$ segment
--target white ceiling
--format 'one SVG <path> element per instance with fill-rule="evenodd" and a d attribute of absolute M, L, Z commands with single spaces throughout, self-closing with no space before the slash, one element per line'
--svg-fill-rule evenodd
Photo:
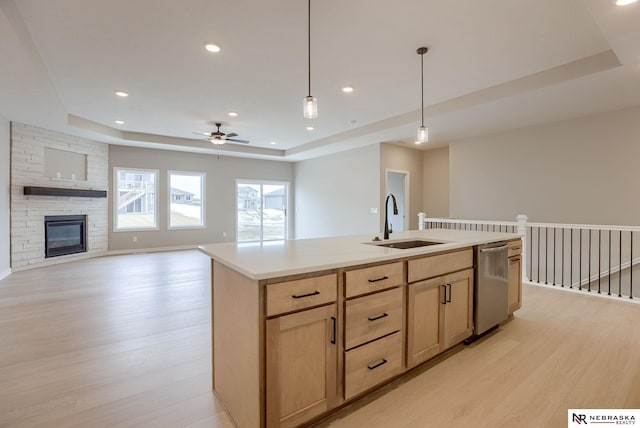
<path fill-rule="evenodd" d="M 311 121 L 302 117 L 302 98 L 307 95 L 306 0 L 234 1 L 204 0 L 0 0 L 0 114 L 9 119 L 111 143 L 203 152 L 218 150 L 206 141 L 197 141 L 192 133 L 213 131 L 212 122 L 223 121 L 223 132 L 235 132 L 252 143 L 248 146 L 225 144 L 220 150 L 236 155 L 289 160 L 297 160 L 382 141 L 399 142 L 412 147 L 420 117 L 420 58 L 415 51 L 420 46 L 431 47 L 425 58 L 425 111 L 431 142 L 422 148 L 437 147 L 454 139 L 640 105 L 640 3 L 617 8 L 611 0 L 475 0 L 444 1 L 428 0 L 313 0 L 311 18 L 312 46 L 311 93 L 319 99 L 319 118 Z M 203 50 L 206 41 L 216 41 L 223 51 L 215 55 Z M 357 88 L 349 95 L 339 91 L 346 83 Z M 131 94 L 124 100 L 113 95 L 118 88 Z M 231 109 L 240 113 L 235 119 L 226 115 Z M 123 126 L 114 125 L 115 118 L 127 121 Z M 315 126 L 314 132 L 304 129 L 310 122 Z"/>

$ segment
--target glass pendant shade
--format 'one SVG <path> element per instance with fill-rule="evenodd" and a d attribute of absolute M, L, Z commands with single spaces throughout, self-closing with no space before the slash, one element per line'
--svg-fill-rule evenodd
<path fill-rule="evenodd" d="M 417 134 L 417 141 L 420 143 L 424 143 L 428 142 L 428 128 L 423 125 L 419 127 Z"/>
<path fill-rule="evenodd" d="M 318 117 L 317 100 L 314 96 L 306 96 L 303 101 L 303 108 L 304 118 L 314 119 Z"/>

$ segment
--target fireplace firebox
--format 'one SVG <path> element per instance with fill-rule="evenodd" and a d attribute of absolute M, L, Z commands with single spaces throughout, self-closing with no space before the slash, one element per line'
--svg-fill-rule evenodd
<path fill-rule="evenodd" d="M 53 257 L 84 252 L 86 252 L 86 215 L 66 215 L 64 216 L 45 216 L 44 222 L 45 224 L 45 258 Z"/>

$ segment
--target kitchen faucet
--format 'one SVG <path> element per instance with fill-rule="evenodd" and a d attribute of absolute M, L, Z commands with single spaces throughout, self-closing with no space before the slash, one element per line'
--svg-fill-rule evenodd
<path fill-rule="evenodd" d="M 389 238 L 389 233 L 393 233 L 392 232 L 391 228 L 389 228 L 388 219 L 388 205 L 389 197 L 393 198 L 392 199 L 393 205 L 393 213 L 394 215 L 398 215 L 398 210 L 395 196 L 393 194 L 389 194 L 386 198 L 385 203 L 385 219 L 384 232 L 383 239 L 388 240 Z"/>

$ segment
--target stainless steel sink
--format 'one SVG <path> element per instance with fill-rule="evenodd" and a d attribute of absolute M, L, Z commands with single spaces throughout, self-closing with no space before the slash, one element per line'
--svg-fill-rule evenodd
<path fill-rule="evenodd" d="M 373 242 L 370 244 L 384 247 L 400 249 L 408 249 L 421 247 L 425 246 L 438 245 L 443 243 L 441 242 L 437 242 L 421 240 L 413 240 L 409 241 L 405 241 L 384 243 L 377 243 Z"/>

